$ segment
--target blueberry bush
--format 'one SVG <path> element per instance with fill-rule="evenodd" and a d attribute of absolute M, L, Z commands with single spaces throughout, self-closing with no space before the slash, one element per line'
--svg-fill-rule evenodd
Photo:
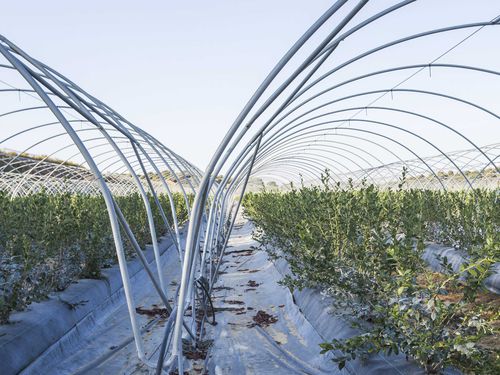
<path fill-rule="evenodd" d="M 48 194 L 43 192 L 23 197 L 12 198 L 6 193 L 0 191 L 0 322 L 6 323 L 12 310 L 21 310 L 31 302 L 43 299 L 52 291 L 59 291 L 65 288 L 74 280 L 80 278 L 100 278 L 102 267 L 108 267 L 116 261 L 116 256 L 109 219 L 104 200 L 101 196 L 94 196 L 78 194 Z M 141 248 L 152 241 L 142 198 L 138 193 L 115 198 L 136 237 Z M 180 222 L 187 221 L 187 211 L 185 201 L 181 194 L 174 194 L 177 218 Z M 151 195 L 150 199 L 158 237 L 164 235 L 167 230 Z M 172 222 L 168 196 L 160 195 L 159 199 L 171 224 Z M 131 244 L 125 241 L 125 250 L 129 258 L 133 256 Z"/>
<path fill-rule="evenodd" d="M 364 184 L 360 187 L 332 185 L 326 173 L 322 186 L 293 188 L 286 192 L 264 190 L 259 193 L 248 193 L 244 199 L 245 214 L 255 225 L 254 236 L 273 257 L 284 257 L 290 265 L 293 275 L 284 278 L 283 283 L 291 288 L 320 288 L 330 294 L 335 302 L 334 311 L 352 323 L 359 335 L 322 344 L 323 352 L 332 351 L 339 368 L 343 368 L 348 360 L 366 358 L 375 353 L 396 354 L 401 353 L 414 360 L 430 374 L 437 374 L 450 365 L 467 373 L 500 373 L 499 351 L 500 297 L 483 289 L 483 281 L 491 274 L 491 266 L 500 260 L 500 211 L 499 192 L 488 190 L 460 191 L 418 190 L 405 189 L 405 172 L 397 189 L 381 190 L 372 185 Z M 422 259 L 422 252 L 429 242 L 455 246 L 469 255 L 458 273 L 453 271 L 446 258 L 439 259 L 444 273 L 433 272 Z"/>

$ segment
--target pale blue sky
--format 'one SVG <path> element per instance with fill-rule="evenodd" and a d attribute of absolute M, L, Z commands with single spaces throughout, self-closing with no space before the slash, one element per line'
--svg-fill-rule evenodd
<path fill-rule="evenodd" d="M 0 15 L 0 32 L 31 55 L 58 70 L 129 119 L 199 166 L 204 167 L 213 151 L 244 104 L 264 77 L 288 48 L 333 2 L 325 0 L 301 1 L 296 0 L 154 1 L 107 0 L 65 1 L 60 0 L 40 1 L 4 1 Z M 470 11 L 465 5 L 471 2 L 466 0 L 428 0 L 427 4 L 434 3 L 434 13 L 430 15 L 416 13 L 405 16 L 426 22 L 438 18 L 452 8 L 456 14 Z M 477 18 L 500 13 L 500 2 L 496 0 L 477 1 Z M 391 35 L 398 26 L 397 22 L 380 28 L 380 35 Z M 408 23 L 409 18 L 401 18 L 400 23 Z M 490 44 L 491 40 L 480 45 L 484 48 Z"/>
<path fill-rule="evenodd" d="M 203 166 L 240 109 L 256 87 L 281 56 L 300 35 L 329 5 L 330 1 L 289 1 L 132 1 L 128 0 L 32 1 L 3 3 L 0 17 L 1 33 L 36 58 L 53 67 L 114 108 L 127 118 L 156 136 L 166 144 L 198 165 Z"/>

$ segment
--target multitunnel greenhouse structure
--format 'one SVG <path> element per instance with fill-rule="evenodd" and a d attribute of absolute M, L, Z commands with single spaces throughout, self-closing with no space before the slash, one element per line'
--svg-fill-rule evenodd
<path fill-rule="evenodd" d="M 434 2 L 413 0 L 378 2 L 363 0 L 336 0 L 287 51 L 253 92 L 203 170 L 175 151 L 175 138 L 163 145 L 161 133 L 149 134 L 56 70 L 43 63 L 0 34 L 0 373 L 5 374 L 187 374 L 492 374 L 500 372 L 500 103 L 500 15 L 480 3 L 461 1 L 445 11 Z"/>

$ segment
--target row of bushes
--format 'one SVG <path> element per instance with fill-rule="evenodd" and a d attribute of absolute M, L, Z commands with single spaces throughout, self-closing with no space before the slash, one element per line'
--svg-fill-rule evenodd
<path fill-rule="evenodd" d="M 328 292 L 334 297 L 337 313 L 349 320 L 359 329 L 360 335 L 323 344 L 323 351 L 332 351 L 341 369 L 347 361 L 360 357 L 366 357 L 376 352 L 403 353 L 414 359 L 430 373 L 439 373 L 447 366 L 454 366 L 471 373 L 499 373 L 498 335 L 500 299 L 495 295 L 481 290 L 482 282 L 489 274 L 491 265 L 500 260 L 500 208 L 498 191 L 479 190 L 463 192 L 404 190 L 404 174 L 398 190 L 380 190 L 373 186 L 343 189 L 338 186 L 332 188 L 326 176 L 323 187 L 304 187 L 287 192 L 267 191 L 246 195 L 244 201 L 245 213 L 255 224 L 254 235 L 274 257 L 284 256 L 290 264 L 294 276 L 285 278 L 284 283 L 292 288 L 319 287 Z M 430 271 L 421 256 L 427 241 L 459 246 L 470 254 L 470 260 L 461 268 L 461 276 L 453 272 L 446 259 L 440 259 L 446 273 L 438 274 Z"/>
<path fill-rule="evenodd" d="M 108 214 L 104 200 L 101 196 L 93 196 L 78 194 L 55 194 L 39 193 L 24 197 L 10 197 L 6 192 L 0 192 L 0 322 L 6 322 L 11 311 L 23 309 L 28 303 L 45 298 L 51 291 L 63 290 L 72 281 L 79 278 L 100 278 L 102 267 L 108 267 L 116 261 L 116 254 Z M 136 237 L 139 244 L 142 248 L 151 241 L 147 217 L 143 201 L 139 193 L 115 198 Z M 177 216 L 180 222 L 187 220 L 187 211 L 185 201 L 181 194 L 175 194 L 174 198 Z M 152 207 L 158 236 L 165 235 L 166 228 L 152 196 L 148 198 Z M 166 215 L 172 224 L 172 218 L 168 197 L 160 194 L 159 199 Z M 124 241 L 127 257 L 132 256 L 133 250 L 130 243 Z"/>

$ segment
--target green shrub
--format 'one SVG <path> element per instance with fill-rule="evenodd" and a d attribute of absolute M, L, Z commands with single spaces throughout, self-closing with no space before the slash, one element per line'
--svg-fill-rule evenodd
<path fill-rule="evenodd" d="M 73 280 L 80 278 L 99 278 L 103 267 L 108 266 L 116 261 L 116 256 L 109 218 L 103 197 L 78 194 L 49 194 L 43 192 L 24 197 L 11 197 L 0 190 L 0 322 L 6 322 L 11 311 L 21 309 L 31 302 L 45 298 L 51 291 L 64 289 Z M 115 198 L 142 248 L 151 241 L 145 208 L 140 194 L 132 194 Z M 175 194 L 174 199 L 178 217 L 180 222 L 187 220 L 187 211 L 184 199 L 181 194 Z M 166 233 L 166 228 L 152 197 L 150 197 L 158 237 Z M 172 218 L 168 197 L 161 195 L 159 199 L 166 215 L 172 224 Z M 133 254 L 131 245 L 124 241 L 126 252 L 129 257 Z"/>
<path fill-rule="evenodd" d="M 445 366 L 454 366 L 471 373 L 494 373 L 500 368 L 498 346 L 482 345 L 486 337 L 493 337 L 498 341 L 498 328 L 500 299 L 481 290 L 483 280 L 488 276 L 491 265 L 500 260 L 500 208 L 497 191 L 480 190 L 451 192 L 428 190 L 404 190 L 404 174 L 398 190 L 381 190 L 372 185 L 364 185 L 359 188 L 330 187 L 327 177 L 322 187 L 304 187 L 287 192 L 269 191 L 247 194 L 244 199 L 245 215 L 255 223 L 254 237 L 263 244 L 272 256 L 288 259 L 294 277 L 286 277 L 283 282 L 291 288 L 320 287 L 334 296 L 336 311 L 354 324 L 361 334 L 350 338 L 322 344 L 323 351 L 333 351 L 340 368 L 349 360 L 379 352 L 390 353 L 403 353 L 417 361 L 429 373 L 439 373 Z M 447 272 L 445 276 L 430 271 L 421 256 L 427 241 L 456 246 L 468 252 L 470 258 L 459 274 L 452 273 L 446 259 L 440 259 Z"/>

